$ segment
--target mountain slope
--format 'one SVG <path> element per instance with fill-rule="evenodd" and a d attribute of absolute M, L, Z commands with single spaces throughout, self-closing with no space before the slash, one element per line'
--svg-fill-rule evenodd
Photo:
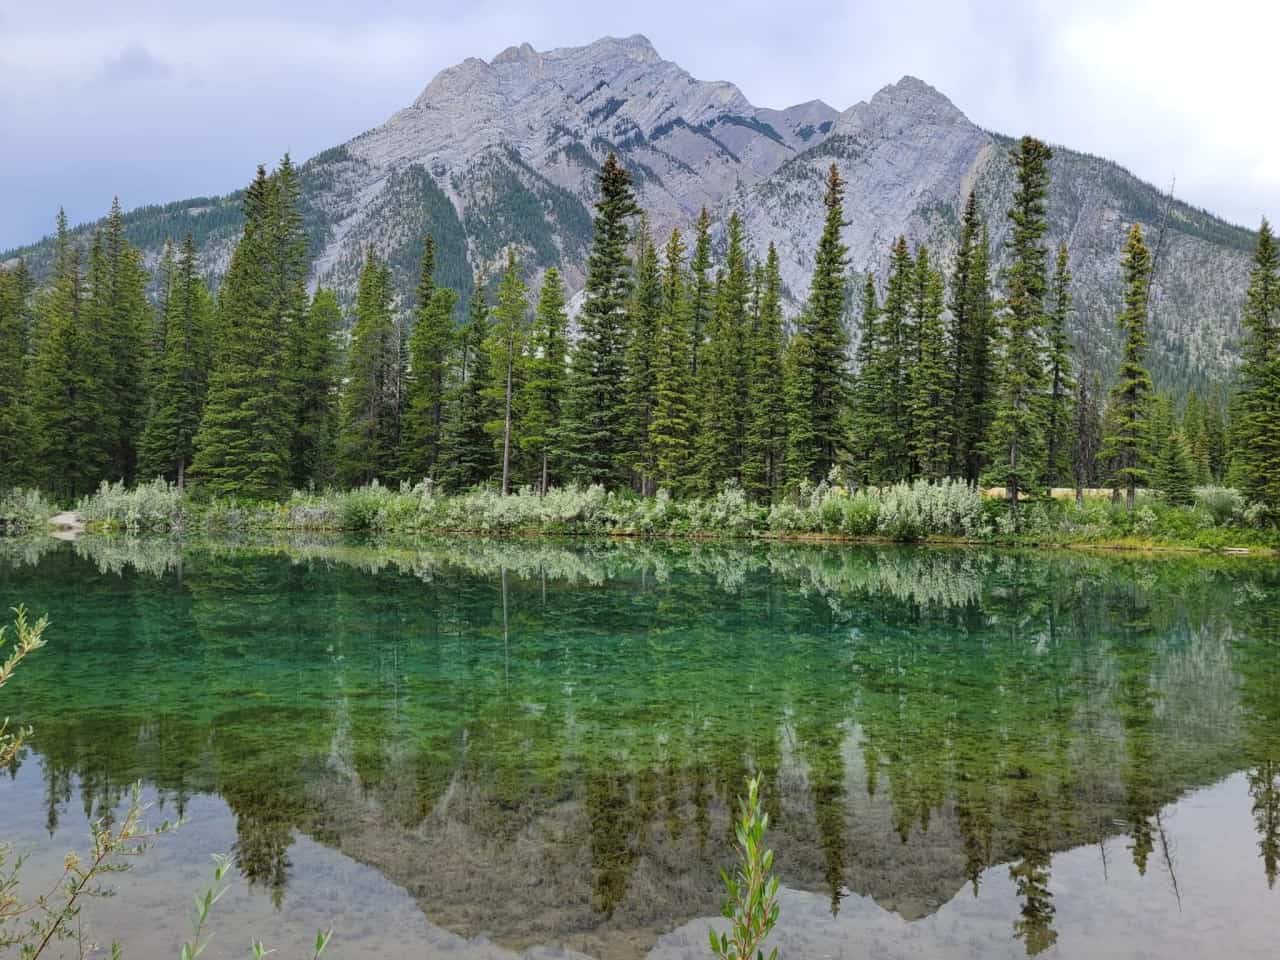
<path fill-rule="evenodd" d="M 301 166 L 304 214 L 316 259 L 315 278 L 350 296 L 365 246 L 372 245 L 392 263 L 400 291 L 411 290 L 424 232 L 432 231 L 439 242 L 441 280 L 467 291 L 473 270 L 494 272 L 507 245 L 517 245 L 532 270 L 559 263 L 573 288 L 580 286 L 590 235 L 596 172 L 607 153 L 615 150 L 633 175 L 642 204 L 659 238 L 675 226 L 687 227 L 704 204 L 723 219 L 733 208 L 742 211 L 757 253 L 776 242 L 793 311 L 803 299 L 821 218 L 822 174 L 834 161 L 848 182 L 846 238 L 855 270 L 884 270 L 888 244 L 899 232 L 935 247 L 945 263 L 954 249 L 959 209 L 969 188 L 976 188 L 999 246 L 1013 183 L 1007 155 L 1011 140 L 978 128 L 939 92 L 910 76 L 841 113 L 817 99 L 782 110 L 756 108 L 731 83 L 698 81 L 638 36 L 538 53 L 527 44 L 509 48 L 487 62 L 473 57 L 436 75 L 414 102 L 385 122 Z M 1167 384 L 1210 383 L 1230 373 L 1252 234 L 1195 209 L 1174 203 L 1155 296 L 1153 366 Z M 1050 240 L 1069 242 L 1077 301 L 1076 335 L 1099 345 L 1104 369 L 1110 369 L 1120 247 L 1129 224 L 1136 220 L 1155 230 L 1165 206 L 1160 191 L 1107 161 L 1061 148 L 1054 150 Z M 129 236 L 155 259 L 165 238 L 194 232 L 206 269 L 216 276 L 224 269 L 240 226 L 239 193 L 138 209 L 127 216 Z M 38 275 L 48 266 L 48 240 L 9 254 L 26 256 Z"/>

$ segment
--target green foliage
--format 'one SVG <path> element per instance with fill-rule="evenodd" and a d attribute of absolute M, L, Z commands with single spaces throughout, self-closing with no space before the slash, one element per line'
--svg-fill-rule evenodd
<path fill-rule="evenodd" d="M 336 477 L 339 353 L 337 340 L 342 323 L 342 315 L 337 296 L 332 290 L 320 288 L 312 299 L 300 337 L 295 369 L 297 415 L 292 452 L 293 486 L 322 485 L 331 481 Z"/>
<path fill-rule="evenodd" d="M 757 502 L 770 502 L 781 491 L 786 443 L 786 412 L 783 393 L 777 388 L 784 378 L 783 363 L 784 339 L 780 268 L 776 248 L 770 243 L 763 268 L 758 271 L 749 339 L 747 345 L 746 422 L 744 432 L 743 484 Z"/>
<path fill-rule="evenodd" d="M 121 532 L 133 535 L 147 533 L 183 530 L 186 504 L 181 486 L 160 477 L 129 489 L 122 481 L 110 482 L 104 480 L 96 492 L 81 499 L 77 505 L 77 512 L 87 526 L 109 532 Z"/>
<path fill-rule="evenodd" d="M 1134 224 L 1129 233 L 1122 264 L 1125 286 L 1124 305 L 1117 319 L 1124 338 L 1123 357 L 1117 380 L 1111 391 L 1111 400 L 1107 416 L 1107 431 L 1102 456 L 1112 464 L 1111 481 L 1127 490 L 1127 505 L 1132 512 L 1136 502 L 1136 488 L 1149 479 L 1148 456 L 1150 406 L 1153 389 L 1151 378 L 1144 364 L 1147 341 L 1148 287 L 1150 279 L 1151 260 L 1139 225 Z"/>
<path fill-rule="evenodd" d="M 522 357 L 524 346 L 528 308 L 525 285 L 513 250 L 509 250 L 507 265 L 499 285 L 497 303 L 493 312 L 494 323 L 482 348 L 488 355 L 491 380 L 484 386 L 489 408 L 496 418 L 485 426 L 495 440 L 501 466 L 501 493 L 509 493 L 513 450 L 513 430 L 519 429 L 514 420 L 518 413 L 513 402 L 523 373 Z"/>
<path fill-rule="evenodd" d="M 763 943 L 776 924 L 780 910 L 778 899 L 780 880 L 773 871 L 774 853 L 763 845 L 770 820 L 761 800 L 759 776 L 747 781 L 747 796 L 739 799 L 739 813 L 734 831 L 739 853 L 739 863 L 732 874 L 725 870 L 720 871 L 728 895 L 723 914 L 730 922 L 728 932 L 710 932 L 710 942 L 713 954 L 719 960 L 764 960 Z M 778 952 L 775 947 L 769 954 L 769 960 L 777 960 Z"/>
<path fill-rule="evenodd" d="M 637 212 L 630 176 L 612 153 L 601 168 L 593 246 L 588 262 L 583 304 L 578 320 L 581 334 L 573 348 L 565 410 L 566 455 L 571 476 L 581 482 L 625 483 L 629 475 L 629 453 L 625 448 L 625 348 L 627 340 L 627 310 L 633 288 L 628 254 L 629 222 Z"/>
<path fill-rule="evenodd" d="M 214 363 L 191 470 L 214 494 L 268 497 L 286 493 L 293 470 L 289 461 L 296 415 L 289 389 L 292 384 L 286 362 L 306 310 L 307 244 L 299 211 L 297 172 L 286 155 L 270 178 L 262 166 L 245 195 L 245 228 L 220 291 Z"/>
<path fill-rule="evenodd" d="M 1068 267 L 1068 251 L 1065 243 L 1059 246 L 1054 273 L 1050 286 L 1051 305 L 1046 318 L 1047 351 L 1046 355 L 1048 388 L 1045 421 L 1046 451 L 1045 470 L 1040 483 L 1049 488 L 1062 485 L 1071 474 L 1069 456 L 1072 446 L 1071 429 L 1074 415 L 1071 408 L 1075 389 L 1069 328 L 1072 299 L 1070 290 L 1071 276 Z"/>
<path fill-rule="evenodd" d="M 911 459 L 914 466 L 913 473 L 928 480 L 937 481 L 947 476 L 953 454 L 955 385 L 942 318 L 944 293 L 944 283 L 941 273 L 931 267 L 927 248 L 922 245 L 918 250 L 912 280 L 913 308 L 914 358 L 908 369 Z"/>
<path fill-rule="evenodd" d="M 992 375 L 992 303 L 989 272 L 990 249 L 987 228 L 978 211 L 976 193 L 971 191 L 966 202 L 951 287 L 950 309 L 956 408 L 953 470 L 971 483 L 978 482 L 985 464 L 982 448 L 990 425 L 993 394 Z"/>
<path fill-rule="evenodd" d="M 406 382 L 406 409 L 401 438 L 400 473 L 407 478 L 413 480 L 436 476 L 439 468 L 448 373 L 455 340 L 453 317 L 458 297 L 453 289 L 435 286 L 435 243 L 429 235 L 425 243 L 417 294 L 415 320 L 409 340 L 409 366 Z"/>
<path fill-rule="evenodd" d="M 531 457 L 539 489 L 545 493 L 554 478 L 559 478 L 563 470 L 563 438 L 560 425 L 567 380 L 566 362 L 568 350 L 566 296 L 562 279 L 558 270 L 552 266 L 544 275 L 534 319 L 530 332 L 517 401 L 521 425 L 520 445 Z"/>
<path fill-rule="evenodd" d="M 0 489 L 30 480 L 32 471 L 31 452 L 34 438 L 31 412 L 27 396 L 27 374 L 31 327 L 30 294 L 30 278 L 24 263 L 20 262 L 14 269 L 0 269 L 0 344 L 4 344 L 4 349 L 0 349 Z"/>
<path fill-rule="evenodd" d="M 1000 355 L 996 370 L 998 386 L 986 445 L 991 477 L 1006 489 L 1010 509 L 1016 512 L 1020 492 L 1031 490 L 1043 472 L 1045 451 L 1043 398 L 1046 372 L 1041 346 L 1045 324 L 1046 254 L 1042 241 L 1047 230 L 1046 209 L 1051 151 L 1046 145 L 1028 135 L 1011 154 L 1018 182 L 1009 216 L 1011 226 L 1005 300 L 999 323 Z"/>
<path fill-rule="evenodd" d="M 1233 407 L 1234 469 L 1247 496 L 1261 503 L 1273 518 L 1280 517 L 1280 253 L 1268 222 L 1264 219 L 1260 229 L 1242 319 L 1245 335 L 1240 375 L 1241 387 Z"/>
<path fill-rule="evenodd" d="M 39 490 L 32 488 L 13 487 L 0 491 L 0 533 L 24 532 L 38 529 L 44 526 L 48 519 L 58 512 L 58 507 Z"/>
<path fill-rule="evenodd" d="M 18 666 L 25 658 L 45 645 L 44 633 L 48 626 L 48 616 L 43 616 L 33 624 L 28 622 L 25 607 L 20 605 L 12 609 L 14 616 L 14 637 L 10 651 L 0 661 L 0 689 L 11 679 Z M 0 768 L 8 768 L 21 751 L 25 737 L 30 733 L 26 730 L 10 730 L 7 718 L 0 720 Z M 2 928 L 7 908 L 13 905 L 6 901 L 5 884 L 0 883 L 0 947 L 4 946 L 5 937 Z M 0 626 L 0 653 L 8 642 L 7 627 Z M 0 864 L 4 864 L 3 847 L 0 845 Z"/>
<path fill-rule="evenodd" d="M 485 298 L 484 282 L 474 284 L 468 319 L 459 335 L 459 363 L 454 381 L 446 401 L 446 417 L 442 430 L 440 479 L 447 490 L 460 491 L 491 480 L 499 465 L 487 426 L 495 420 L 490 399 L 491 368 L 489 351 L 484 348 L 489 335 L 489 307 Z"/>
<path fill-rule="evenodd" d="M 809 299 L 790 344 L 786 463 L 788 479 L 793 483 L 824 478 L 847 445 L 844 429 L 848 388 L 847 352 L 848 338 L 844 323 L 847 284 L 848 250 L 839 237 L 846 222 L 843 218 L 843 181 L 834 162 L 828 172 L 824 202 L 826 212 L 823 231 L 818 243 Z"/>
<path fill-rule="evenodd" d="M 338 440 L 338 473 L 343 482 L 354 485 L 376 478 L 388 479 L 396 476 L 400 426 L 400 355 L 392 310 L 390 272 L 370 248 L 367 254 L 357 296 L 356 314 L 341 401 Z"/>

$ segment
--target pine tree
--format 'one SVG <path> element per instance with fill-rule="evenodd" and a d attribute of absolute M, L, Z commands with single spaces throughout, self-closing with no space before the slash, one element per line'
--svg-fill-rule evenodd
<path fill-rule="evenodd" d="M 876 466 L 881 460 L 880 439 L 885 427 L 885 407 L 887 398 L 881 361 L 882 313 L 877 297 L 874 274 L 869 271 L 865 276 L 862 290 L 860 332 L 855 358 L 856 374 L 851 388 L 850 405 L 851 450 L 857 481 L 865 485 L 877 480 Z"/>
<path fill-rule="evenodd" d="M 986 225 L 979 216 L 976 194 L 971 192 L 966 202 L 951 289 L 950 309 L 952 318 L 951 341 L 953 353 L 955 412 L 955 448 L 952 471 L 972 483 L 978 483 L 984 464 L 983 447 L 991 418 L 992 390 L 991 324 L 992 312 L 989 270 L 989 242 Z"/>
<path fill-rule="evenodd" d="M 448 396 L 442 439 L 440 477 L 446 488 L 455 492 L 490 481 L 499 468 L 494 446 L 486 428 L 494 419 L 488 389 L 491 379 L 489 353 L 484 347 L 489 335 L 489 307 L 486 300 L 486 281 L 479 276 L 474 284 L 466 323 L 460 332 L 457 376 Z"/>
<path fill-rule="evenodd" d="M 35 351 L 29 383 L 31 420 L 35 433 L 34 477 L 42 487 L 60 497 L 74 498 L 91 492 L 110 469 L 114 433 L 101 428 L 109 420 L 105 372 L 108 365 L 107 346 L 101 331 L 93 327 L 85 305 L 85 288 L 80 251 L 72 244 L 64 212 L 59 211 L 55 241 L 52 285 L 38 298 L 36 308 Z"/>
<path fill-rule="evenodd" d="M 147 422 L 140 446 L 140 472 L 143 477 L 162 476 L 176 480 L 180 488 L 184 486 L 187 466 L 191 460 L 204 402 L 212 347 L 211 334 L 212 300 L 199 273 L 193 237 L 187 234 L 179 259 L 174 267 L 165 298 L 163 351 L 152 399 L 152 412 Z"/>
<path fill-rule="evenodd" d="M 146 294 L 148 279 L 140 253 L 125 240 L 122 210 L 117 197 L 113 203 L 91 264 L 87 308 L 92 326 L 98 330 L 105 347 L 104 366 L 98 374 L 108 399 L 99 429 L 109 433 L 110 451 L 109 476 L 132 483 L 137 469 L 137 443 L 142 433 L 146 408 L 144 388 L 144 345 L 146 331 L 154 318 Z"/>
<path fill-rule="evenodd" d="M 692 489 L 691 476 L 695 412 L 691 400 L 694 381 L 689 357 L 692 350 L 691 325 L 691 278 L 687 276 L 684 265 L 685 247 L 679 230 L 673 230 L 665 249 L 661 278 L 661 305 L 655 337 L 654 375 L 654 409 L 650 429 L 650 444 L 654 459 L 656 484 L 670 493 L 682 495 Z"/>
<path fill-rule="evenodd" d="M 824 204 L 826 211 L 823 231 L 818 243 L 809 299 L 792 342 L 792 387 L 787 419 L 788 448 L 786 457 L 788 477 L 794 484 L 806 479 L 817 481 L 827 476 L 845 445 L 844 430 L 848 388 L 847 353 L 848 339 L 843 320 L 847 285 L 848 249 L 841 241 L 841 230 L 846 224 L 843 218 L 843 182 L 834 163 L 828 173 Z"/>
<path fill-rule="evenodd" d="M 944 283 L 941 274 L 931 266 L 927 248 L 922 245 L 917 252 L 913 283 L 914 304 L 912 309 L 916 351 L 909 378 L 910 392 L 909 399 L 912 428 L 910 454 L 917 476 L 937 482 L 947 476 L 953 449 L 953 401 L 954 373 L 949 361 L 949 352 L 942 317 L 944 305 Z"/>
<path fill-rule="evenodd" d="M 495 436 L 501 471 L 500 493 L 504 496 L 509 495 L 512 462 L 514 399 L 521 373 L 520 362 L 525 334 L 526 315 L 528 310 L 526 290 L 513 249 L 509 249 L 507 265 L 499 285 L 497 303 L 493 313 L 494 321 L 484 347 L 489 356 L 489 366 L 492 376 L 488 389 L 488 404 L 496 419 L 487 425 L 489 432 Z"/>
<path fill-rule="evenodd" d="M 31 411 L 26 391 L 30 327 L 28 303 L 30 294 L 28 275 L 24 263 L 20 262 L 15 269 L 0 269 L 0 344 L 5 345 L 0 351 L 0 489 L 27 483 L 31 476 L 30 446 L 32 441 Z"/>
<path fill-rule="evenodd" d="M 354 321 L 340 406 L 340 423 L 337 445 L 338 476 L 347 485 L 358 485 L 379 478 L 384 480 L 396 474 L 398 446 L 396 400 L 392 383 L 399 360 L 392 313 L 390 271 L 369 248 L 358 283 Z"/>
<path fill-rule="evenodd" d="M 774 244 L 770 243 L 763 268 L 747 356 L 748 362 L 745 443 L 743 473 L 744 485 L 751 497 L 767 504 L 778 494 L 783 480 L 783 462 L 786 446 L 785 437 L 786 408 L 779 386 L 783 379 L 783 322 L 779 257 Z"/>
<path fill-rule="evenodd" d="M 244 197 L 245 228 L 220 289 L 216 321 L 215 360 L 191 470 L 213 494 L 268 499 L 285 495 L 293 472 L 291 462 L 297 381 L 288 361 L 297 355 L 294 342 L 306 308 L 307 243 L 299 212 L 296 174 L 287 156 L 272 177 L 261 167 Z"/>
<path fill-rule="evenodd" d="M 655 361 L 657 327 L 661 308 L 662 291 L 657 250 L 649 234 L 647 222 L 643 218 L 636 235 L 635 280 L 629 312 L 629 339 L 626 355 L 625 389 L 626 415 L 624 422 L 627 448 L 630 454 L 630 468 L 639 491 L 648 494 L 655 489 L 656 462 L 650 439 L 656 392 Z"/>
<path fill-rule="evenodd" d="M 400 463 L 403 475 L 411 481 L 436 477 L 440 466 L 440 453 L 447 375 L 455 338 L 453 316 L 458 295 L 451 289 L 436 287 L 434 276 L 436 263 L 434 237 L 427 235 L 416 294 L 416 317 L 409 339 L 408 372 L 406 386 L 406 411 L 401 437 Z"/>
<path fill-rule="evenodd" d="M 998 386 L 986 448 L 992 477 L 1005 487 L 1010 509 L 1016 511 L 1020 492 L 1030 490 L 1043 473 L 1045 365 L 1043 345 L 1045 321 L 1046 253 L 1042 240 L 1047 230 L 1046 209 L 1051 152 L 1046 145 L 1027 135 L 1011 153 L 1018 183 L 1008 215 L 1011 222 L 1006 300 L 1001 315 L 1001 353 L 997 367 Z"/>
<path fill-rule="evenodd" d="M 566 407 L 565 450 L 573 477 L 583 482 L 618 486 L 626 482 L 629 471 L 628 453 L 623 445 L 625 421 L 625 350 L 627 338 L 627 309 L 631 295 L 631 265 L 627 252 L 630 220 L 637 212 L 629 174 L 612 153 L 602 166 L 592 249 L 588 261 L 583 303 L 579 318 L 580 336 L 573 350 Z"/>
<path fill-rule="evenodd" d="M 1147 462 L 1152 381 L 1145 365 L 1148 288 L 1150 278 L 1151 260 L 1140 226 L 1135 223 L 1129 233 L 1122 261 L 1122 272 L 1125 286 L 1123 306 L 1117 319 L 1123 339 L 1122 363 L 1116 381 L 1111 391 L 1107 434 L 1102 455 L 1112 463 L 1112 482 L 1126 490 L 1126 503 L 1130 511 L 1134 510 L 1137 486 L 1146 482 L 1148 477 Z"/>
<path fill-rule="evenodd" d="M 559 478 L 562 467 L 559 429 L 566 388 L 567 326 L 566 295 L 560 272 L 552 266 L 544 275 L 533 324 L 530 331 L 525 373 L 521 383 L 519 406 L 522 426 L 521 444 L 534 456 L 540 494 L 545 494 L 554 477 Z"/>
<path fill-rule="evenodd" d="M 874 433 L 875 443 L 869 471 L 873 483 L 889 483 L 907 479 L 911 472 L 911 447 L 912 427 L 909 391 L 909 372 L 912 345 L 915 339 L 911 324 L 912 289 L 915 267 L 905 236 L 899 236 L 891 246 L 889 273 L 884 303 L 879 322 L 880 334 L 877 346 L 873 379 L 880 393 L 876 406 L 878 425 Z"/>
<path fill-rule="evenodd" d="M 1188 392 L 1182 415 L 1180 432 L 1185 441 L 1191 464 L 1194 483 L 1198 485 L 1206 485 L 1212 481 L 1209 458 L 1208 433 L 1206 429 L 1205 406 L 1196 389 L 1193 388 Z"/>
<path fill-rule="evenodd" d="M 711 319 L 714 303 L 712 282 L 709 273 L 711 262 L 710 220 L 707 209 L 703 207 L 696 222 L 694 250 L 690 264 L 690 279 L 689 283 L 690 347 L 689 352 L 691 376 L 696 380 L 707 329 Z"/>
<path fill-rule="evenodd" d="M 1163 500 L 1171 504 L 1186 505 L 1192 503 L 1195 483 L 1194 466 L 1187 444 L 1180 430 L 1175 429 L 1168 434 L 1158 452 L 1154 480 Z"/>
<path fill-rule="evenodd" d="M 306 317 L 297 372 L 298 395 L 296 407 L 298 411 L 293 447 L 293 483 L 296 488 L 321 487 L 334 481 L 337 475 L 338 388 L 340 364 L 337 338 L 342 327 L 342 312 L 337 296 L 331 289 L 316 289 Z"/>
<path fill-rule="evenodd" d="M 1071 278 L 1068 267 L 1068 252 L 1065 244 L 1060 244 L 1050 290 L 1051 305 L 1047 317 L 1047 333 L 1048 392 L 1045 418 L 1046 462 L 1041 484 L 1050 488 L 1061 485 L 1070 474 L 1071 431 L 1073 416 L 1071 408 L 1075 388 L 1068 321 L 1070 316 L 1072 298 L 1070 290 Z"/>
<path fill-rule="evenodd" d="M 1243 311 L 1244 342 L 1240 368 L 1240 390 L 1233 406 L 1233 471 L 1248 499 L 1262 504 L 1272 518 L 1280 515 L 1280 251 L 1268 222 L 1264 219 L 1259 230 L 1252 271 Z"/>
<path fill-rule="evenodd" d="M 1072 408 L 1073 421 L 1071 433 L 1072 445 L 1071 470 L 1077 505 L 1083 505 L 1085 488 L 1095 487 L 1098 483 L 1098 460 L 1103 444 L 1103 413 L 1101 405 L 1102 385 L 1097 373 L 1091 373 L 1087 370 L 1077 379 Z"/>
<path fill-rule="evenodd" d="M 699 490 L 705 494 L 714 494 L 727 480 L 740 481 L 743 450 L 744 409 L 746 405 L 746 370 L 744 362 L 745 334 L 748 327 L 749 272 L 747 264 L 744 233 L 740 216 L 735 212 L 729 219 L 725 268 L 719 273 L 715 287 L 715 304 L 702 353 L 696 385 L 699 420 L 695 449 Z"/>

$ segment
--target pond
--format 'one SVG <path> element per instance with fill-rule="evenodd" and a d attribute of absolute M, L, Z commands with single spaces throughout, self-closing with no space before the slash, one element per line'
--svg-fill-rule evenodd
<path fill-rule="evenodd" d="M 749 772 L 761 774 L 784 895 L 777 939 L 784 957 L 1274 957 L 1280 913 L 1280 565 L 1244 558 L 1149 558 L 1075 553 L 783 545 L 350 540 L 184 544 L 83 537 L 73 542 L 0 541 L 0 602 L 50 614 L 49 642 L 0 694 L 0 712 L 35 728 L 26 753 L 0 782 L 1 837 L 27 853 L 27 893 L 54 879 L 66 849 L 83 848 L 89 820 L 117 810 L 140 780 L 154 820 L 181 814 L 186 822 L 113 882 L 118 895 L 90 903 L 83 918 L 97 943 L 119 940 L 129 960 L 171 958 L 188 930 L 191 896 L 208 881 L 211 853 L 233 854 L 237 878 L 212 918 L 212 957 L 245 957 L 251 936 L 298 957 L 318 928 L 334 927 L 333 957 L 705 958 L 707 925 L 723 901 L 718 869 L 732 861 L 731 810 Z"/>

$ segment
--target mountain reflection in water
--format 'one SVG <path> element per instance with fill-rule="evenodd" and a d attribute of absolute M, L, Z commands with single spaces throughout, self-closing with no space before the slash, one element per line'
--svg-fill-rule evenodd
<path fill-rule="evenodd" d="M 55 864 L 91 817 L 116 808 L 134 780 L 191 820 L 123 881 L 121 897 L 94 905 L 95 934 L 122 939 L 131 958 L 172 955 L 164 911 L 179 915 L 202 879 L 204 854 L 230 848 L 251 888 L 229 902 L 224 923 L 265 937 L 328 910 L 346 957 L 418 950 L 497 957 L 544 943 L 603 958 L 699 956 L 722 897 L 717 868 L 731 858 L 730 806 L 749 770 L 764 775 L 779 871 L 787 888 L 780 940 L 793 957 L 831 954 L 1132 956 L 1138 942 L 1166 956 L 1243 955 L 1280 933 L 1274 891 L 1280 840 L 1280 569 L 1246 561 L 887 548 L 526 543 L 461 540 L 397 543 L 336 541 L 225 545 L 84 538 L 68 545 L 0 541 L 0 600 L 51 612 L 51 642 L 5 690 L 4 710 L 37 731 L 14 778 L 0 785 L 9 833 L 41 863 Z M 137 885 L 151 907 L 124 906 Z"/>

